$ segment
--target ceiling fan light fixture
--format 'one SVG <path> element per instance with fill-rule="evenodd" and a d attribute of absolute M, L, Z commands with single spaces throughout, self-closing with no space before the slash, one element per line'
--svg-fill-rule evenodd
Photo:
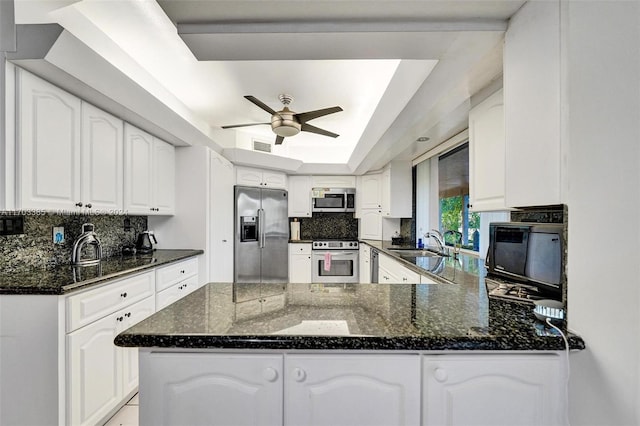
<path fill-rule="evenodd" d="M 274 133 L 279 136 L 285 137 L 289 137 L 297 135 L 301 130 L 301 125 L 294 116 L 295 113 L 291 111 L 286 106 L 283 110 L 272 116 L 271 122 L 271 126 Z"/>

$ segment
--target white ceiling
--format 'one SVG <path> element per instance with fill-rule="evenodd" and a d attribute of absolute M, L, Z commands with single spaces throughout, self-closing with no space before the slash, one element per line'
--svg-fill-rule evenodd
<path fill-rule="evenodd" d="M 272 147 L 274 155 L 296 159 L 297 172 L 316 172 L 327 164 L 347 166 L 343 170 L 359 173 L 380 167 L 393 158 L 410 159 L 465 128 L 470 96 L 502 75 L 501 40 L 508 19 L 524 2 L 520 0 L 485 1 L 431 0 L 395 1 L 381 0 L 331 1 L 163 0 L 16 0 L 16 23 L 57 23 L 198 128 L 209 126 L 212 142 L 217 148 L 248 148 L 253 139 L 270 142 L 276 139 L 268 125 L 221 131 L 222 125 L 271 121 L 269 115 L 242 97 L 246 94 L 255 96 L 277 111 L 282 108 L 277 95 L 284 92 L 293 96 L 292 111 L 301 112 L 339 105 L 344 111 L 313 120 L 310 124 L 340 134 L 336 139 L 304 132 L 285 140 L 284 145 Z M 430 143 L 415 144 L 418 136 L 430 136 Z"/>

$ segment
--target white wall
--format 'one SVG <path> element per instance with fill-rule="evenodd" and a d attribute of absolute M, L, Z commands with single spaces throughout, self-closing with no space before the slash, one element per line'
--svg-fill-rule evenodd
<path fill-rule="evenodd" d="M 640 230 L 638 217 L 640 210 L 640 31 L 640 1 L 563 1 L 561 12 L 563 52 L 563 68 L 566 73 L 563 79 L 564 135 L 568 140 L 569 159 L 568 182 L 569 225 L 568 258 L 568 304 L 569 326 L 584 338 L 587 349 L 571 356 L 570 417 L 572 425 L 631 425 L 640 423 L 638 387 L 640 383 L 639 365 L 640 357 Z"/>
<path fill-rule="evenodd" d="M 431 228 L 429 228 L 430 218 L 430 190 L 429 192 L 431 178 L 430 167 L 430 160 L 426 160 L 416 165 L 416 243 L 418 238 L 423 238 L 423 234 Z"/>

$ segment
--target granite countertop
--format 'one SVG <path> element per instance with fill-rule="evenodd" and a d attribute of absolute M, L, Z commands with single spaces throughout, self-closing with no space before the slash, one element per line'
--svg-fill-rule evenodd
<path fill-rule="evenodd" d="M 393 249 L 413 249 L 416 247 L 404 245 L 393 245 L 391 241 L 383 240 L 361 240 L 361 242 L 375 248 L 399 261 L 405 266 L 414 271 L 442 283 L 451 283 L 467 285 L 477 285 L 479 279 L 483 279 L 486 275 L 486 270 L 483 259 L 476 256 L 470 255 L 463 253 L 459 253 L 457 259 L 452 256 L 448 257 L 401 257 L 396 253 L 388 250 Z"/>
<path fill-rule="evenodd" d="M 70 265 L 66 265 L 51 269 L 39 269 L 27 268 L 9 273 L 0 273 L 0 294 L 50 294 L 57 295 L 64 294 L 101 283 L 107 280 L 121 277 L 147 269 L 167 264 L 201 254 L 203 250 L 155 250 L 151 253 L 143 255 L 121 256 L 116 256 L 102 260 L 99 265 L 79 267 L 74 267 Z"/>
<path fill-rule="evenodd" d="M 245 287 L 260 287 L 260 284 L 210 283 L 118 335 L 115 340 L 116 345 L 130 347 L 268 349 L 349 350 L 564 350 L 564 341 L 553 329 L 536 321 L 531 306 L 487 297 L 477 279 L 474 285 L 456 284 L 286 284 L 284 292 L 253 300 L 234 302 L 234 293 L 251 293 Z M 569 335 L 571 349 L 584 349 L 584 343 L 579 336 Z M 260 304 L 270 298 L 281 303 Z M 270 312 L 263 312 L 268 305 Z"/>

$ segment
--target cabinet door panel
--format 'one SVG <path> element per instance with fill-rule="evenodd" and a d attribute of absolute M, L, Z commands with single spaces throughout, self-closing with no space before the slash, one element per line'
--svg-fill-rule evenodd
<path fill-rule="evenodd" d="M 122 366 L 123 388 L 122 396 L 125 397 L 135 390 L 138 385 L 138 348 L 120 348 L 122 355 Z M 117 318 L 125 317 L 117 331 L 119 333 L 152 315 L 155 311 L 155 297 L 149 297 L 146 299 L 137 303 L 125 310 L 118 313 Z"/>
<path fill-rule="evenodd" d="M 311 217 L 311 176 L 289 176 L 289 192 L 288 213 L 289 217 Z"/>
<path fill-rule="evenodd" d="M 362 211 L 359 226 L 359 234 L 361 239 L 365 239 L 382 240 L 382 217 L 380 209 L 367 209 Z"/>
<path fill-rule="evenodd" d="M 424 425 L 462 425 L 466 426 L 479 425 L 555 425 L 563 423 L 560 407 L 564 405 L 559 391 L 561 387 L 559 381 L 561 376 L 560 359 L 557 355 L 484 355 L 454 355 L 425 357 L 424 370 L 424 420 Z"/>
<path fill-rule="evenodd" d="M 377 355 L 363 356 L 301 355 L 286 357 L 285 400 L 285 425 L 392 425 L 418 425 L 420 421 L 420 400 L 419 355 L 397 356 L 383 356 Z"/>
<path fill-rule="evenodd" d="M 80 201 L 80 152 L 81 122 L 81 100 L 27 72 L 21 71 L 19 75 L 19 101 L 18 150 L 20 159 L 19 206 L 24 209 L 40 209 L 53 210 L 57 209 L 74 210 L 78 208 L 74 205 Z"/>
<path fill-rule="evenodd" d="M 469 146 L 470 208 L 474 211 L 505 210 L 505 151 L 504 118 L 504 106 L 502 90 L 499 90 L 469 112 Z"/>
<path fill-rule="evenodd" d="M 113 344 L 117 325 L 116 314 L 115 313 L 67 335 L 68 371 L 68 398 L 70 411 L 68 417 L 70 425 L 94 425 L 119 403 L 122 397 L 121 349 Z"/>
<path fill-rule="evenodd" d="M 147 425 L 282 425 L 282 355 L 247 355 L 143 353 L 140 387 L 140 425 Z"/>
<path fill-rule="evenodd" d="M 153 150 L 153 206 L 156 210 L 152 213 L 163 215 L 169 215 L 174 213 L 175 197 L 175 150 L 173 146 L 154 137 Z"/>
<path fill-rule="evenodd" d="M 381 199 L 382 195 L 381 180 L 381 176 L 378 172 L 378 174 L 360 176 L 360 191 L 357 193 L 360 198 L 360 207 L 363 209 L 380 209 L 382 205 Z"/>
<path fill-rule="evenodd" d="M 103 209 L 121 210 L 123 206 L 123 178 L 124 174 L 123 157 L 124 146 L 123 141 L 123 121 L 112 116 L 87 103 L 82 103 L 82 200 L 85 206 L 90 203 L 92 210 Z"/>
<path fill-rule="evenodd" d="M 152 193 L 152 166 L 153 144 L 153 137 L 147 133 L 130 125 L 125 124 L 125 161 L 124 192 L 124 207 L 129 213 L 150 214 L 153 206 Z"/>

